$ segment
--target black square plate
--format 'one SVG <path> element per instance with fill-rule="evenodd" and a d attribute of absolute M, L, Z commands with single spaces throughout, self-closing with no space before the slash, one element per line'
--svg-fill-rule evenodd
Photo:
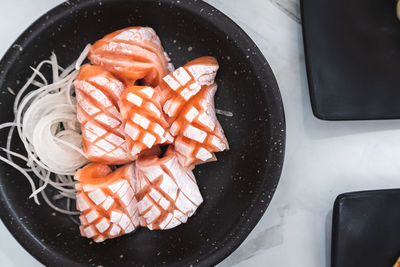
<path fill-rule="evenodd" d="M 335 202 L 333 214 L 332 239 L 332 267 L 378 267 L 392 266 L 400 255 L 400 190 L 382 190 L 347 193 L 339 195 Z"/>
<path fill-rule="evenodd" d="M 400 119 L 400 23 L 396 17 L 396 0 L 337 0 L 333 1 L 311 0 L 302 0 L 302 15 L 304 39 L 309 85 L 313 112 L 318 118 L 328 120 L 392 119 Z"/>

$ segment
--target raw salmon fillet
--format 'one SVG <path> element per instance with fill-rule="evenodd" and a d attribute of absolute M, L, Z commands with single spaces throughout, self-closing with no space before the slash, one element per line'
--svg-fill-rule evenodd
<path fill-rule="evenodd" d="M 143 86 L 131 86 L 127 88 L 119 101 L 119 106 L 121 113 L 126 142 L 132 158 L 136 159 L 141 152 L 154 146 L 161 144 L 169 144 L 173 142 L 173 138 L 168 131 L 169 125 L 165 119 L 159 101 L 158 92 L 151 87 Z"/>
<path fill-rule="evenodd" d="M 144 27 L 130 27 L 112 33 L 107 35 L 92 46 L 88 57 L 92 64 L 99 65 L 116 75 L 128 85 L 133 85 L 139 80 L 143 79 L 145 84 L 151 86 L 157 86 L 161 81 L 162 77 L 169 73 L 168 64 L 168 59 L 161 44 L 160 40 L 152 28 Z"/>
<path fill-rule="evenodd" d="M 198 164 L 216 159 L 213 153 L 229 149 L 229 145 L 225 136 L 223 130 L 216 117 L 214 103 L 214 96 L 218 86 L 214 82 L 218 66 L 216 59 L 212 57 L 202 57 L 192 61 L 181 67 L 165 77 L 159 87 L 160 94 L 162 99 L 163 109 L 168 116 L 168 120 L 171 125 L 170 132 L 175 138 L 175 148 L 184 167 L 191 168 Z"/>
<path fill-rule="evenodd" d="M 106 164 L 124 164 L 131 161 L 127 148 L 121 121 L 121 117 L 117 103 L 125 89 L 125 85 L 117 79 L 109 72 L 98 66 L 85 65 L 81 67 L 78 77 L 74 81 L 77 103 L 77 111 L 78 119 L 81 124 L 84 151 L 89 160 Z"/>
<path fill-rule="evenodd" d="M 203 86 L 213 84 L 219 65 L 215 58 L 211 57 L 200 57 L 175 70 L 174 72 L 165 76 L 159 87 L 159 90 L 161 98 L 161 103 L 163 110 L 169 117 L 173 118 L 177 117 L 181 110 L 188 100 L 199 92 Z"/>
<path fill-rule="evenodd" d="M 80 227 L 81 235 L 88 238 L 92 238 L 96 242 L 101 242 L 106 239 L 113 238 L 132 232 L 139 226 L 139 217 L 134 189 L 132 185 L 135 173 L 133 164 L 129 164 L 119 168 L 112 172 L 109 166 L 99 163 L 91 163 L 78 171 L 74 177 L 78 182 L 75 187 L 78 191 L 76 197 L 77 209 L 81 212 L 80 219 L 81 225 Z"/>
<path fill-rule="evenodd" d="M 174 136 L 176 136 L 174 144 L 180 159 L 185 167 L 192 168 L 197 164 L 215 160 L 214 152 L 219 152 L 230 148 L 222 128 L 216 117 L 214 103 L 214 95 L 217 89 L 217 85 L 214 84 L 206 86 L 186 104 L 171 126 L 170 132 Z"/>
<path fill-rule="evenodd" d="M 181 165 L 174 150 L 170 147 L 162 159 L 155 156 L 139 158 L 136 162 L 136 194 L 141 225 L 147 227 L 152 230 L 155 229 L 163 230 L 172 228 L 187 221 L 188 217 L 192 216 L 203 200 L 192 171 L 185 168 Z"/>

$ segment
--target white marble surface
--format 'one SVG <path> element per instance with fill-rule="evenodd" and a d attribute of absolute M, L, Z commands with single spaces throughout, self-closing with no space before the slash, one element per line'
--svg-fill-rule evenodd
<path fill-rule="evenodd" d="M 277 266 L 296 267 L 301 266 L 314 267 L 329 266 L 330 234 L 331 213 L 333 201 L 339 193 L 357 190 L 400 187 L 400 166 L 397 162 L 400 158 L 400 123 L 395 121 L 326 122 L 316 119 L 311 112 L 305 69 L 301 30 L 298 13 L 299 6 L 297 0 L 207 0 L 213 5 L 228 15 L 242 27 L 255 41 L 269 62 L 277 78 L 281 91 L 285 107 L 287 123 L 287 140 L 286 159 L 280 183 L 269 209 L 257 226 L 243 244 L 219 266 Z M 10 1 L 2 0 L 0 4 L 0 55 L 2 55 L 20 33 L 45 11 L 61 2 L 60 0 L 16 0 Z M 17 243 L 0 222 L 0 266 L 42 266 Z"/>

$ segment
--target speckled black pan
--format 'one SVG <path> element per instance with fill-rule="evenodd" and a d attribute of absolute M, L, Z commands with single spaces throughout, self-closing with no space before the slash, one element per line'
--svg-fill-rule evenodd
<path fill-rule="evenodd" d="M 219 11 L 201 1 L 102 0 L 98 1 L 70 1 L 60 5 L 43 16 L 24 32 L 12 46 L 0 63 L 0 122 L 12 121 L 12 104 L 15 97 L 7 92 L 7 87 L 18 89 L 30 73 L 29 67 L 49 57 L 51 50 L 58 54 L 60 64 L 66 66 L 75 59 L 86 44 L 94 41 L 115 30 L 132 25 L 147 25 L 153 27 L 159 35 L 173 62 L 178 66 L 195 57 L 207 55 L 215 56 L 221 65 L 217 78 L 219 87 L 216 97 L 216 108 L 233 111 L 233 117 L 218 116 L 230 142 L 231 150 L 217 154 L 219 161 L 198 166 L 195 172 L 204 200 L 196 215 L 189 219 L 188 223 L 169 231 L 152 231 L 141 229 L 132 234 L 98 244 L 94 244 L 87 239 L 80 237 L 78 229 L 67 216 L 56 214 L 44 204 L 37 206 L 29 199 L 30 187 L 22 175 L 4 164 L 0 164 L 0 216 L 12 234 L 32 255 L 46 265 L 55 266 L 155 266 L 159 265 L 176 266 L 209 266 L 218 263 L 232 252 L 243 241 L 265 212 L 278 183 L 284 158 L 285 130 L 284 112 L 278 87 L 273 74 L 266 60 L 250 38 L 233 22 Z M 6 133 L 0 132 L 0 145 L 4 146 Z"/>

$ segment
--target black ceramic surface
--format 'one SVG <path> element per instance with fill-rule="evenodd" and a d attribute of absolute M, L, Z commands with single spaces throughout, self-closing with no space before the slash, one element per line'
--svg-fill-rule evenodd
<path fill-rule="evenodd" d="M 391 267 L 400 255 L 400 215 L 399 211 L 400 195 L 400 190 L 377 190 L 375 191 L 366 191 L 349 193 L 343 194 L 338 196 L 335 203 L 333 217 L 332 244 L 332 267 Z"/>
<path fill-rule="evenodd" d="M 1 98 L 0 113 L 1 123 L 12 120 L 12 104 L 15 97 L 8 93 L 7 88 L 19 88 L 31 72 L 28 67 L 48 58 L 52 50 L 58 55 L 60 64 L 66 66 L 76 59 L 86 44 L 91 43 L 108 33 L 131 25 L 147 25 L 153 27 L 159 35 L 174 64 L 178 66 L 195 57 L 207 55 L 216 56 L 221 66 L 216 80 L 219 86 L 215 101 L 217 108 L 234 112 L 232 117 L 218 116 L 230 143 L 232 150 L 217 154 L 219 161 L 198 166 L 194 171 L 204 200 L 196 215 L 189 219 L 188 223 L 168 231 L 152 231 L 141 229 L 132 234 L 98 244 L 94 244 L 87 239 L 80 237 L 78 229 L 66 216 L 59 214 L 52 216 L 53 211 L 44 204 L 36 206 L 33 201 L 27 199 L 30 193 L 29 183 L 16 171 L 4 164 L 0 164 L 0 215 L 4 223 L 19 242 L 34 256 L 44 264 L 54 266 L 156 266 L 160 265 L 175 266 L 208 266 L 216 264 L 230 254 L 245 238 L 263 215 L 271 199 L 279 180 L 284 156 L 285 132 L 284 114 L 279 90 L 273 74 L 266 60 L 252 41 L 237 25 L 220 12 L 202 1 L 175 1 L 121 0 L 79 1 L 66 2 L 47 13 L 26 30 L 10 49 L 0 63 L 0 94 Z M 4 146 L 6 132 L 0 132 L 0 145 Z"/>
<path fill-rule="evenodd" d="M 302 0 L 302 15 L 304 39 L 309 84 L 313 113 L 319 118 L 327 120 L 391 119 L 400 119 L 400 106 L 397 101 L 400 97 L 398 69 L 400 68 L 400 23 L 396 17 L 396 1 L 387 0 L 383 1 L 373 0 L 340 0 L 332 1 L 310 0 Z"/>

